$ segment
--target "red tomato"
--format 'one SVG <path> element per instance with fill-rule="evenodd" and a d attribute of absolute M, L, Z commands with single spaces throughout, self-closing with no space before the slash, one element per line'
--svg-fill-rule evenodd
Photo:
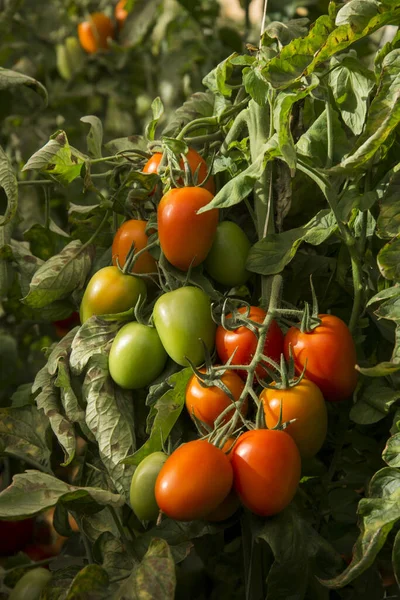
<path fill-rule="evenodd" d="M 200 185 L 207 175 L 208 169 L 206 161 L 195 150 L 190 148 L 186 156 L 192 173 L 193 175 L 200 164 L 200 167 L 198 171 L 198 178 L 197 183 Z M 162 158 L 162 153 L 157 152 L 153 154 L 151 158 L 148 160 L 143 169 L 144 173 L 158 173 L 158 168 Z M 215 195 L 215 187 L 214 178 L 210 175 L 203 187 L 208 190 L 211 194 Z M 184 169 L 184 164 L 182 159 L 179 164 L 180 164 L 181 169 Z M 178 180 L 178 183 L 182 184 L 182 180 Z"/>
<path fill-rule="evenodd" d="M 231 462 L 234 474 L 234 488 L 244 506 L 260 516 L 269 516 L 279 513 L 288 505 L 294 496 L 300 479 L 301 467 L 301 461 L 298 449 L 290 435 L 280 430 L 259 429 L 249 431 L 241 435 L 235 445 L 232 453 Z"/>
<path fill-rule="evenodd" d="M 158 229 L 160 244 L 166 257 L 172 265 L 184 271 L 188 270 L 191 265 L 195 267 L 205 259 L 212 245 L 218 222 L 218 209 L 213 209 L 201 214 L 196 214 L 198 210 L 209 203 L 214 198 L 208 190 L 198 187 L 184 187 L 169 190 L 162 198 L 158 207 Z"/>
<path fill-rule="evenodd" d="M 297 385 L 286 389 L 275 388 L 271 389 L 266 388 L 261 392 L 260 399 L 263 403 L 266 424 L 268 428 L 272 428 L 278 423 L 280 412 L 280 406 L 282 401 L 282 418 L 283 422 L 297 419 L 294 423 L 290 424 L 285 430 L 295 441 L 300 452 L 302 458 L 311 458 L 319 451 L 326 437 L 327 429 L 327 408 L 321 390 L 312 382 L 304 378 Z"/>
<path fill-rule="evenodd" d="M 161 511 L 171 518 L 180 521 L 188 521 L 203 518 L 219 506 L 231 490 L 233 478 L 232 468 L 229 460 L 222 451 L 205 440 L 195 440 L 181 446 L 173 452 L 164 464 L 157 478 L 155 488 L 155 495 L 157 503 Z"/>
<path fill-rule="evenodd" d="M 200 381 L 194 374 L 189 381 L 186 390 L 186 407 L 191 417 L 194 413 L 195 417 L 208 425 L 212 428 L 217 417 L 228 407 L 232 405 L 231 398 L 222 390 L 216 386 L 206 387 L 202 386 Z M 226 370 L 220 378 L 222 382 L 231 392 L 235 401 L 238 401 L 245 384 L 242 380 L 234 371 Z M 235 409 L 231 409 L 222 422 L 225 423 L 232 417 Z M 241 410 L 242 415 L 245 416 L 247 412 L 247 402 L 245 401 Z M 200 372 L 205 373 L 206 369 L 202 368 Z"/>
<path fill-rule="evenodd" d="M 307 361 L 306 377 L 319 387 L 325 399 L 331 402 L 341 401 L 351 396 L 357 384 L 358 375 L 355 366 L 357 362 L 355 344 L 347 325 L 337 316 L 323 314 L 319 316 L 321 324 L 310 332 L 302 332 L 296 327 L 289 328 L 284 341 L 284 353 L 287 361 L 289 357 L 289 344 L 291 347 L 297 373 L 301 373 Z"/>
<path fill-rule="evenodd" d="M 65 319 L 56 321 L 52 324 L 54 324 L 57 336 L 60 338 L 64 337 L 68 332 L 76 326 L 80 324 L 80 317 L 78 312 L 73 312 L 70 316 Z"/>
<path fill-rule="evenodd" d="M 100 49 L 108 49 L 108 38 L 114 38 L 114 27 L 110 18 L 103 13 L 99 12 L 90 14 L 87 21 L 81 22 L 78 26 L 78 37 L 81 45 L 84 50 L 89 53 L 95 53 Z"/>
<path fill-rule="evenodd" d="M 212 522 L 218 522 L 223 521 L 231 517 L 238 509 L 240 505 L 239 499 L 235 491 L 232 489 L 226 498 L 210 513 L 206 515 L 205 519 Z"/>
<path fill-rule="evenodd" d="M 117 257 L 121 268 L 125 265 L 127 255 L 133 243 L 135 244 L 135 253 L 146 247 L 148 243 L 148 237 L 145 231 L 147 225 L 147 221 L 131 219 L 122 224 L 115 235 L 112 246 L 112 257 L 113 265 L 117 267 Z M 157 272 L 156 261 L 147 250 L 137 259 L 131 272 L 143 274 Z"/>
<path fill-rule="evenodd" d="M 246 365 L 250 364 L 255 352 L 257 345 L 257 337 L 252 331 L 243 325 L 232 331 L 225 330 L 222 325 L 217 327 L 216 338 L 216 347 L 218 356 L 223 363 L 226 363 L 236 349 L 233 360 L 231 364 L 236 365 Z M 283 351 L 283 344 L 284 336 L 276 321 L 272 320 L 271 324 L 267 333 L 263 353 L 279 364 L 281 355 Z M 261 323 L 265 320 L 266 313 L 262 308 L 252 306 L 250 309 L 249 318 L 257 323 Z M 266 372 L 261 363 L 257 367 L 256 372 L 261 378 L 266 376 Z M 238 370 L 239 375 L 245 380 L 247 376 L 247 372 L 243 370 Z M 237 310 L 243 314 L 247 309 L 243 307 Z M 232 314 L 228 314 L 227 319 L 232 318 Z"/>
<path fill-rule="evenodd" d="M 127 18 L 128 14 L 127 10 L 125 9 L 126 1 L 128 0 L 119 0 L 115 8 L 115 18 L 117 22 L 119 28 L 120 30 L 123 26 Z"/>
<path fill-rule="evenodd" d="M 34 531 L 34 519 L 23 519 L 25 520 L 13 521 L 0 521 L 0 556 L 10 556 L 24 549 L 25 546 L 32 540 Z"/>

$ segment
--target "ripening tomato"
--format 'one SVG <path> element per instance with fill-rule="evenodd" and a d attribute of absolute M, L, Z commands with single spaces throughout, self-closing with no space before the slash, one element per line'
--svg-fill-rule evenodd
<path fill-rule="evenodd" d="M 198 210 L 206 205 L 212 200 L 213 196 L 208 190 L 198 187 L 171 188 L 162 198 L 158 206 L 157 214 L 159 238 L 161 247 L 166 257 L 172 265 L 184 271 L 188 270 L 190 266 L 194 267 L 200 264 L 206 257 L 212 245 L 218 223 L 218 209 L 213 209 L 201 214 L 197 214 Z"/>
<path fill-rule="evenodd" d="M 284 431 L 278 430 L 259 429 L 248 431 L 240 436 L 235 445 L 232 453 L 231 460 L 234 476 L 234 488 L 244 506 L 256 514 L 262 516 L 269 516 L 279 513 L 288 505 L 294 496 L 300 479 L 301 467 L 301 461 L 299 451 L 292 437 Z"/>
<path fill-rule="evenodd" d="M 133 244 L 135 245 L 135 254 L 146 247 L 148 243 L 148 237 L 145 231 L 147 225 L 147 221 L 131 219 L 122 224 L 115 235 L 112 246 L 112 257 L 113 265 L 117 267 L 117 259 L 121 269 L 125 264 L 126 258 Z M 157 273 L 156 261 L 147 250 L 137 259 L 131 272 L 143 274 L 153 273 Z"/>
<path fill-rule="evenodd" d="M 304 378 L 296 385 L 286 389 L 281 389 L 277 387 L 264 389 L 259 397 L 263 404 L 267 428 L 272 428 L 278 423 L 282 401 L 282 421 L 286 422 L 296 418 L 294 423 L 290 424 L 285 430 L 295 441 L 302 458 L 311 458 L 319 451 L 326 437 L 327 429 L 327 408 L 321 390 L 312 382 Z"/>
<path fill-rule="evenodd" d="M 12 521 L 0 521 L 0 556 L 10 556 L 20 551 L 32 540 L 34 532 L 34 519 L 22 519 L 24 520 Z"/>
<path fill-rule="evenodd" d="M 41 596 L 42 591 L 51 579 L 53 574 L 48 570 L 40 567 L 32 569 L 25 573 L 12 590 L 9 596 L 9 600 L 38 600 Z"/>
<path fill-rule="evenodd" d="M 125 274 L 114 266 L 108 266 L 101 269 L 94 274 L 87 285 L 81 304 L 80 311 L 81 322 L 83 323 L 93 315 L 115 314 L 126 311 L 135 306 L 140 296 L 146 297 L 146 286 L 143 280 L 132 275 Z"/>
<path fill-rule="evenodd" d="M 246 268 L 246 261 L 251 245 L 249 240 L 244 232 L 236 223 L 229 221 L 224 221 L 218 224 L 216 232 L 212 246 L 205 260 L 205 267 L 207 271 L 215 281 L 223 285 L 234 287 L 242 285 L 247 281 L 251 274 Z"/>
<path fill-rule="evenodd" d="M 311 331 L 302 333 L 297 327 L 290 328 L 286 334 L 284 342 L 284 353 L 287 360 L 289 359 L 289 347 L 291 345 L 296 371 L 299 375 L 307 363 L 305 376 L 319 387 L 325 399 L 331 402 L 341 401 L 350 397 L 356 388 L 358 376 L 355 366 L 357 362 L 355 344 L 347 325 L 339 318 L 332 315 L 320 314 L 321 324 Z"/>
<path fill-rule="evenodd" d="M 119 0 L 115 8 L 115 18 L 117 22 L 118 26 L 120 30 L 123 26 L 127 18 L 128 14 L 127 10 L 125 9 L 126 1 L 128 0 Z"/>
<path fill-rule="evenodd" d="M 156 329 L 152 327 L 136 322 L 130 322 L 123 326 L 117 334 L 112 344 L 109 356 L 109 370 L 112 378 L 122 389 L 138 389 L 148 386 L 162 371 L 167 360 L 167 356 Z"/>
<path fill-rule="evenodd" d="M 231 490 L 233 477 L 232 468 L 229 460 L 222 451 L 205 440 L 195 440 L 182 445 L 172 453 L 164 464 L 157 478 L 155 488 L 155 495 L 157 503 L 162 512 L 171 518 L 180 521 L 188 521 L 203 518 L 218 507 Z"/>
<path fill-rule="evenodd" d="M 55 327 L 56 335 L 60 338 L 64 337 L 68 332 L 76 326 L 80 324 L 80 318 L 79 313 L 75 311 L 70 316 L 65 319 L 52 322 Z"/>
<path fill-rule="evenodd" d="M 194 373 L 187 385 L 185 398 L 186 406 L 190 416 L 200 420 L 213 428 L 215 420 L 225 409 L 232 405 L 232 400 L 223 390 L 216 386 L 204 387 L 201 382 Z M 240 377 L 234 371 L 226 370 L 220 378 L 222 382 L 230 391 L 236 403 L 237 402 L 244 388 L 244 383 Z M 222 422 L 225 423 L 232 417 L 235 409 L 231 409 Z M 245 401 L 240 411 L 244 417 L 247 413 L 247 401 Z M 200 372 L 205 373 L 207 369 L 201 368 Z"/>
<path fill-rule="evenodd" d="M 197 169 L 198 176 L 196 184 L 201 184 L 207 176 L 208 168 L 206 162 L 196 150 L 189 148 L 186 157 L 189 163 L 192 174 L 194 175 Z M 143 167 L 143 173 L 157 173 L 162 157 L 162 153 L 156 151 Z M 211 174 L 210 176 L 202 187 L 208 190 L 211 194 L 215 195 L 215 186 L 214 179 Z M 180 166 L 183 171 L 184 165 L 183 160 L 180 160 Z M 181 180 L 178 180 L 179 185 L 183 183 Z"/>
<path fill-rule="evenodd" d="M 131 483 L 130 492 L 130 502 L 133 510 L 138 518 L 142 520 L 156 520 L 160 510 L 157 504 L 155 496 L 155 485 L 159 472 L 169 456 L 162 452 L 153 452 L 142 460 L 134 472 Z"/>
<path fill-rule="evenodd" d="M 187 357 L 197 366 L 204 362 L 204 349 L 201 339 L 211 353 L 213 348 L 216 327 L 211 315 L 211 303 L 209 298 L 201 289 L 191 286 L 186 286 L 161 295 L 154 305 L 153 314 L 153 321 L 165 349 L 169 356 L 179 365 L 188 366 Z"/>
<path fill-rule="evenodd" d="M 233 360 L 231 364 L 236 365 L 246 365 L 250 364 L 255 352 L 258 340 L 254 332 L 243 325 L 232 331 L 225 330 L 221 324 L 217 329 L 216 336 L 216 345 L 217 353 L 222 362 L 225 364 L 235 351 Z M 283 346 L 284 336 L 276 321 L 272 320 L 266 336 L 263 353 L 270 358 L 279 364 Z M 258 323 L 262 323 L 267 313 L 259 307 L 252 306 L 248 315 L 250 319 Z M 261 363 L 257 367 L 256 372 L 261 378 L 266 376 L 266 372 Z M 245 379 L 248 373 L 243 370 L 238 370 L 239 375 Z M 247 308 L 243 307 L 238 309 L 241 314 L 246 313 Z M 227 319 L 232 318 L 232 314 L 228 314 Z"/>
<path fill-rule="evenodd" d="M 81 45 L 84 50 L 89 53 L 95 53 L 100 49 L 108 49 L 108 39 L 114 37 L 114 27 L 110 18 L 103 13 L 97 12 L 89 15 L 88 20 L 80 23 L 78 26 L 78 37 Z"/>

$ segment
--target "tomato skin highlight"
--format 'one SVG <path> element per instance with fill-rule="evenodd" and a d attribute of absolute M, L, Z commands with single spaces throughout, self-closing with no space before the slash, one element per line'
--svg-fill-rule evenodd
<path fill-rule="evenodd" d="M 9 600 L 39 600 L 42 591 L 51 579 L 52 575 L 50 571 L 46 569 L 38 567 L 30 570 L 23 575 L 11 592 L 9 596 Z"/>
<path fill-rule="evenodd" d="M 285 430 L 295 441 L 302 458 L 311 458 L 317 454 L 326 438 L 327 430 L 327 408 L 321 390 L 312 382 L 304 378 L 296 386 L 286 389 L 276 389 L 265 388 L 259 396 L 263 404 L 266 426 L 271 429 L 278 423 L 280 412 L 280 405 L 282 400 L 282 421 L 285 422 L 296 418 L 296 421 L 288 426 Z"/>
<path fill-rule="evenodd" d="M 230 397 L 222 390 L 216 386 L 204 387 L 194 373 L 187 385 L 185 399 L 186 407 L 190 416 L 194 415 L 198 419 L 212 427 L 214 426 L 214 422 L 225 409 L 232 405 Z M 244 388 L 244 383 L 240 377 L 233 371 L 225 371 L 220 379 L 231 392 L 234 398 L 235 402 L 237 402 Z M 224 418 L 222 422 L 225 423 L 233 416 L 234 408 Z M 247 401 L 245 401 L 241 410 L 242 415 L 245 416 L 247 412 Z M 205 374 L 205 368 L 199 370 Z"/>
<path fill-rule="evenodd" d="M 114 314 L 128 310 L 135 306 L 140 296 L 146 297 L 146 286 L 142 279 L 123 273 L 115 266 L 109 266 L 101 269 L 94 274 L 87 285 L 81 304 L 80 311 L 81 322 L 83 323 L 93 315 Z"/>
<path fill-rule="evenodd" d="M 303 333 L 296 327 L 290 328 L 286 334 L 284 344 L 284 353 L 287 361 L 289 357 L 289 345 L 291 345 L 296 372 L 301 374 L 307 359 L 307 365 L 305 373 L 306 378 L 314 382 L 320 389 L 325 399 L 330 402 L 336 402 L 344 400 L 351 396 L 357 386 L 358 374 L 355 368 L 357 361 L 355 344 L 347 325 L 338 317 L 332 315 L 320 314 L 321 324 L 312 331 Z"/>
<path fill-rule="evenodd" d="M 205 260 L 205 267 L 207 271 L 215 281 L 223 285 L 233 287 L 245 284 L 251 274 L 246 268 L 246 261 L 251 245 L 245 233 L 236 223 L 229 221 L 223 221 L 218 224 L 216 232 L 212 246 Z"/>
<path fill-rule="evenodd" d="M 236 365 L 246 365 L 250 364 L 255 352 L 258 340 L 255 334 L 249 329 L 243 325 L 233 331 L 225 330 L 221 324 L 217 329 L 216 334 L 216 348 L 218 356 L 223 363 L 226 363 L 235 351 L 235 355 L 231 364 Z M 266 336 L 263 353 L 279 364 L 283 346 L 284 337 L 282 332 L 275 320 L 272 320 Z M 249 319 L 261 324 L 264 320 L 267 313 L 259 307 L 250 307 Z M 265 377 L 267 373 L 261 362 L 256 368 L 256 372 L 260 378 Z M 247 372 L 243 370 L 238 370 L 238 374 L 245 380 L 247 376 Z M 241 314 L 246 313 L 247 308 L 243 307 L 238 309 Z M 232 314 L 227 314 L 227 319 L 231 318 Z"/>
<path fill-rule="evenodd" d="M 86 52 L 91 54 L 95 53 L 100 49 L 108 49 L 108 38 L 114 38 L 114 27 L 110 18 L 103 13 L 99 12 L 91 14 L 88 21 L 81 22 L 78 26 L 78 36 L 81 46 Z"/>
<path fill-rule="evenodd" d="M 148 242 L 148 237 L 145 231 L 147 225 L 147 221 L 131 219 L 122 224 L 115 235 L 112 246 L 112 261 L 114 266 L 117 266 L 117 258 L 120 267 L 123 268 L 127 257 L 133 242 L 135 246 L 135 254 L 147 246 Z M 156 261 L 147 250 L 137 259 L 131 272 L 140 274 L 157 273 Z"/>
<path fill-rule="evenodd" d="M 130 502 L 134 512 L 139 519 L 151 521 L 157 519 L 159 513 L 159 509 L 155 497 L 155 483 L 161 469 L 168 457 L 164 452 L 154 452 L 143 459 L 138 466 L 135 471 L 132 478 L 130 490 Z"/>
<path fill-rule="evenodd" d="M 260 429 L 248 431 L 240 436 L 234 447 L 231 458 L 231 462 L 234 474 L 234 488 L 244 506 L 256 514 L 262 516 L 270 516 L 281 512 L 290 502 L 294 496 L 300 479 L 301 467 L 301 461 L 299 451 L 293 440 L 285 431 Z"/>
<path fill-rule="evenodd" d="M 163 513 L 173 519 L 181 521 L 187 521 L 204 518 L 209 513 L 217 508 L 230 492 L 232 486 L 233 476 L 232 468 L 229 460 L 222 451 L 205 440 L 195 440 L 181 446 L 171 454 L 163 466 L 157 478 L 155 489 L 155 495 L 157 503 Z"/>
<path fill-rule="evenodd" d="M 201 338 L 211 353 L 214 346 L 214 340 L 216 326 L 211 317 L 211 302 L 207 295 L 201 290 L 192 286 L 186 286 L 162 295 L 155 303 L 153 311 L 153 321 L 167 354 L 178 364 L 182 366 L 188 366 L 187 357 L 197 366 L 204 362 L 204 349 L 200 339 Z"/>
<path fill-rule="evenodd" d="M 159 239 L 162 250 L 170 263 L 179 269 L 185 271 L 200 264 L 206 257 L 211 248 L 218 223 L 218 209 L 214 209 L 198 215 L 197 211 L 211 201 L 213 197 L 209 191 L 203 188 L 195 187 L 185 187 L 170 189 L 162 198 L 158 206 L 157 214 Z"/>
<path fill-rule="evenodd" d="M 199 164 L 200 166 L 198 173 L 198 179 L 197 183 L 200 184 L 205 180 L 208 171 L 208 167 L 206 162 L 197 151 L 192 148 L 189 148 L 186 158 L 189 163 L 192 176 L 196 171 Z M 158 169 L 162 158 L 162 153 L 156 151 L 143 167 L 143 173 L 158 173 Z M 213 176 L 211 174 L 210 176 L 202 187 L 208 190 L 211 194 L 215 195 L 215 185 Z M 182 158 L 179 163 L 182 170 L 184 169 L 184 163 Z M 178 180 L 179 185 L 184 183 L 180 180 Z"/>
<path fill-rule="evenodd" d="M 155 328 L 135 322 L 130 322 L 123 326 L 117 334 L 112 344 L 109 357 L 109 368 L 112 379 L 123 389 L 139 389 L 147 386 L 162 372 L 167 359 L 167 355 Z"/>

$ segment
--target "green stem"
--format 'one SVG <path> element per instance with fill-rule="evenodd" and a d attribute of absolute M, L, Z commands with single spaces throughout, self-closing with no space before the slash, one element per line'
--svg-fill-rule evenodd
<path fill-rule="evenodd" d="M 327 117 L 327 151 L 326 168 L 328 169 L 332 166 L 333 162 L 333 145 L 334 141 L 333 130 L 333 111 L 331 103 L 329 97 L 325 102 L 326 113 Z"/>
<path fill-rule="evenodd" d="M 239 113 L 236 117 L 229 131 L 226 136 L 224 141 L 221 147 L 221 154 L 226 154 L 228 150 L 230 144 L 234 141 L 238 139 L 244 127 L 247 123 L 248 115 L 248 109 L 245 109 Z"/>
<path fill-rule="evenodd" d="M 222 136 L 222 131 L 218 131 L 214 133 L 197 136 L 189 137 L 185 137 L 184 140 L 186 143 L 193 144 L 202 144 L 211 142 L 216 140 L 220 140 Z"/>
<path fill-rule="evenodd" d="M 108 508 L 120 534 L 122 543 L 133 558 L 138 561 L 139 559 L 134 550 L 131 541 L 127 539 L 123 526 L 114 508 L 109 505 Z"/>
<path fill-rule="evenodd" d="M 112 156 L 103 157 L 95 159 L 90 159 L 90 162 L 92 165 L 95 164 L 110 161 L 114 161 L 119 159 L 120 157 L 116 155 L 112 155 Z"/>
<path fill-rule="evenodd" d="M 56 557 L 51 557 L 46 559 L 42 559 L 42 560 L 24 564 L 13 567 L 2 572 L 2 577 L 3 577 L 19 570 L 23 567 L 25 569 L 37 568 L 38 567 L 43 565 L 47 565 L 59 559 L 59 556 L 54 556 Z"/>
<path fill-rule="evenodd" d="M 349 246 L 352 270 L 354 291 L 354 297 L 352 311 L 349 326 L 350 331 L 353 333 L 356 327 L 362 308 L 363 285 L 362 282 L 362 268 L 359 255 L 355 246 Z"/>
<path fill-rule="evenodd" d="M 79 252 L 81 252 L 90 245 L 92 244 L 98 235 L 102 230 L 107 222 L 110 215 L 110 210 L 107 210 L 102 220 L 97 229 L 91 237 L 81 247 Z"/>
<path fill-rule="evenodd" d="M 185 125 L 176 137 L 176 139 L 180 140 L 184 139 L 188 132 L 194 129 L 198 129 L 204 127 L 211 126 L 215 127 L 223 123 L 227 119 L 228 119 L 233 115 L 241 111 L 249 102 L 249 97 L 246 97 L 245 99 L 226 110 L 219 116 L 207 117 L 200 118 L 190 122 Z"/>
<path fill-rule="evenodd" d="M 50 201 L 48 193 L 48 189 L 44 188 L 45 206 L 45 225 L 44 225 L 46 229 L 49 229 L 50 221 Z"/>

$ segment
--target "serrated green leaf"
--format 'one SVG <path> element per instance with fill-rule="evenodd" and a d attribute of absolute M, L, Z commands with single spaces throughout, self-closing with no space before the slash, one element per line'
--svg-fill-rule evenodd
<path fill-rule="evenodd" d="M 328 209 L 321 210 L 304 226 L 277 234 L 270 234 L 255 244 L 250 250 L 246 264 L 246 268 L 250 271 L 264 275 L 270 275 L 280 273 L 295 255 L 302 241 L 315 245 L 319 245 L 329 238 L 333 234 L 337 227 L 336 221 L 332 212 Z"/>
<path fill-rule="evenodd" d="M 119 495 L 101 489 L 85 487 L 78 487 L 70 485 L 53 476 L 34 470 L 29 470 L 24 473 L 15 475 L 12 484 L 0 494 L 0 519 L 12 519 L 32 516 L 50 508 L 61 502 L 72 510 L 88 512 L 96 512 L 105 506 L 110 505 L 116 508 L 122 506 L 124 501 Z"/>
<path fill-rule="evenodd" d="M 255 102 L 261 106 L 266 106 L 268 100 L 269 84 L 264 78 L 258 64 L 253 66 L 244 68 L 242 73 L 243 75 L 243 83 L 248 94 L 252 97 Z"/>
<path fill-rule="evenodd" d="M 37 410 L 36 406 L 29 405 L 19 408 L 4 408 L 0 409 L 0 454 L 18 458 L 23 461 L 29 459 L 40 465 L 42 465 L 48 470 L 50 466 L 50 448 L 49 423 L 45 415 Z"/>
<path fill-rule="evenodd" d="M 156 97 L 153 101 L 151 105 L 153 115 L 153 119 L 147 124 L 146 129 L 145 135 L 148 140 L 153 141 L 155 138 L 155 134 L 158 123 L 164 112 L 164 107 L 160 97 Z"/>
<path fill-rule="evenodd" d="M 397 433 L 389 438 L 387 442 L 384 450 L 382 454 L 383 460 L 391 467 L 396 467 L 396 468 L 400 467 L 400 433 Z"/>
<path fill-rule="evenodd" d="M 109 577 L 106 571 L 101 566 L 93 564 L 89 564 L 82 569 L 75 577 L 71 584 L 66 596 L 66 600 L 81 600 L 92 597 L 98 600 L 104 599 L 105 600 L 110 597 L 107 588 L 109 584 Z"/>
<path fill-rule="evenodd" d="M 328 151 L 327 114 L 325 109 L 304 134 L 301 136 L 296 145 L 299 155 L 304 156 L 312 167 L 325 167 Z M 332 125 L 334 141 L 333 150 L 333 162 L 336 163 L 340 161 L 343 155 L 347 154 L 352 147 L 344 131 L 340 121 L 339 116 L 336 110 L 332 109 Z"/>
<path fill-rule="evenodd" d="M 90 125 L 90 129 L 87 138 L 87 145 L 88 151 L 90 156 L 94 158 L 102 158 L 102 152 L 103 128 L 101 120 L 97 117 L 92 115 L 81 117 L 80 122 L 86 123 Z"/>
<path fill-rule="evenodd" d="M 108 355 L 113 339 L 121 326 L 121 322 L 115 321 L 107 322 L 94 315 L 84 323 L 79 329 L 72 342 L 70 360 L 70 366 L 73 373 L 77 375 L 81 374 L 88 363 L 91 357 L 97 354 L 103 354 Z"/>
<path fill-rule="evenodd" d="M 363 368 L 356 365 L 357 370 L 362 374 L 368 377 L 379 377 L 388 376 L 400 370 L 400 365 L 392 363 L 393 362 L 382 362 L 372 367 Z"/>
<path fill-rule="evenodd" d="M 132 8 L 129 12 L 128 17 L 121 32 L 121 43 L 130 47 L 135 47 L 141 44 L 146 35 L 156 19 L 162 0 L 136 0 Z"/>
<path fill-rule="evenodd" d="M 377 220 L 378 236 L 382 238 L 395 237 L 400 230 L 400 205 L 399 201 L 400 193 L 400 163 L 389 171 L 378 187 L 378 193 L 380 201 L 380 212 Z"/>
<path fill-rule="evenodd" d="M 92 264 L 93 252 L 93 247 L 83 247 L 83 245 L 78 239 L 69 243 L 59 254 L 52 257 L 35 272 L 29 287 L 29 292 L 22 300 L 24 303 L 33 308 L 42 308 L 55 301 L 67 297 L 73 291 L 82 289 L 84 285 Z"/>
<path fill-rule="evenodd" d="M 132 392 L 121 389 L 112 381 L 108 371 L 108 356 L 100 355 L 91 359 L 82 388 L 83 395 L 87 403 L 86 410 L 86 423 L 98 443 L 100 456 L 103 463 L 116 489 L 124 498 L 128 500 L 131 481 L 133 473 L 132 465 L 121 464 L 123 460 L 134 452 L 136 448 L 136 443 L 133 414 L 133 404 L 134 400 Z"/>
<path fill-rule="evenodd" d="M 134 562 L 132 558 L 127 552 L 120 539 L 116 538 L 110 531 L 104 531 L 98 538 L 93 550 L 95 558 L 107 572 L 111 579 L 117 579 L 129 576 L 131 573 L 134 566 Z"/>
<path fill-rule="evenodd" d="M 162 450 L 162 448 L 181 413 L 185 402 L 185 393 L 187 384 L 192 372 L 190 368 L 186 368 L 174 374 L 168 378 L 168 384 L 171 388 L 159 398 L 152 408 L 149 417 L 152 421 L 149 439 L 145 443 L 135 454 L 124 459 L 124 463 L 134 465 L 138 465 L 145 457 L 154 452 Z"/>
<path fill-rule="evenodd" d="M 204 77 L 202 83 L 206 87 L 214 94 L 220 94 L 229 98 L 232 93 L 232 87 L 226 82 L 228 81 L 232 71 L 231 59 L 236 57 L 237 53 L 233 53 L 219 64 L 209 73 Z"/>
<path fill-rule="evenodd" d="M 400 397 L 400 391 L 394 390 L 380 380 L 373 380 L 369 385 L 365 386 L 355 405 L 351 408 L 350 417 L 355 423 L 362 425 L 367 425 L 375 423 L 386 417 L 389 412 L 391 407 Z"/>
<path fill-rule="evenodd" d="M 273 21 L 267 25 L 264 34 L 266 33 L 270 38 L 277 39 L 282 46 L 289 44 L 293 39 L 305 37 L 308 32 L 309 18 L 298 18 L 296 19 L 291 19 L 285 23 L 277 21 Z"/>
<path fill-rule="evenodd" d="M 393 239 L 389 242 L 379 251 L 377 259 L 378 264 L 381 274 L 388 280 L 400 281 L 400 237 L 398 237 Z"/>
<path fill-rule="evenodd" d="M 172 120 L 167 125 L 163 131 L 163 136 L 171 136 L 176 134 L 184 125 L 193 120 L 200 117 L 209 117 L 214 115 L 214 95 L 208 91 L 206 92 L 196 92 L 180 107 L 175 111 Z"/>
<path fill-rule="evenodd" d="M 3 188 L 7 198 L 7 206 L 5 214 L 0 220 L 0 227 L 3 227 L 12 221 L 16 214 L 18 206 L 18 188 L 16 176 L 12 167 L 11 162 L 0 145 L 0 187 Z M 0 90 L 1 88 L 1 67 L 0 69 Z"/>
<path fill-rule="evenodd" d="M 20 86 L 24 86 L 32 89 L 40 95 L 44 101 L 46 106 L 48 102 L 48 96 L 46 88 L 38 81 L 22 73 L 0 67 L 0 90 L 12 89 L 17 88 Z"/>

